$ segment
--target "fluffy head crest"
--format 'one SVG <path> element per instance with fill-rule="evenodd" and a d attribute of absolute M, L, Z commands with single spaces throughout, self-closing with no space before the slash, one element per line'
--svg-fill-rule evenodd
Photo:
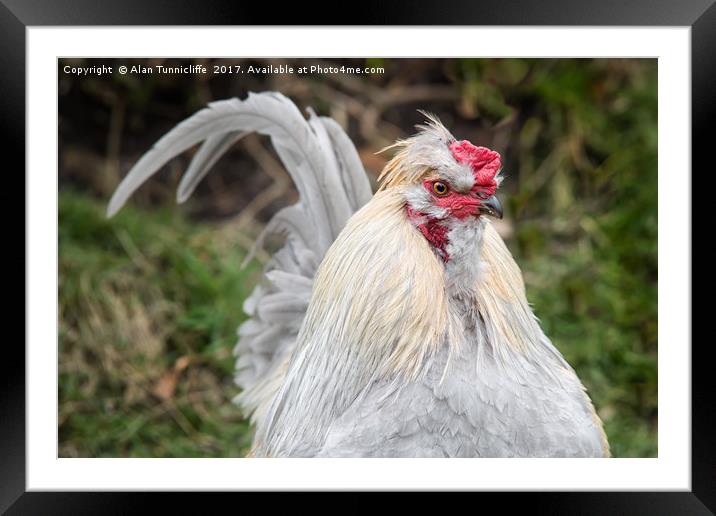
<path fill-rule="evenodd" d="M 381 184 L 380 189 L 406 184 L 417 184 L 436 172 L 453 170 L 457 167 L 469 167 L 474 175 L 477 184 L 490 188 L 496 188 L 501 182 L 499 171 L 501 164 L 500 154 L 485 147 L 476 146 L 466 140 L 458 141 L 445 127 L 435 115 L 420 111 L 427 117 L 427 124 L 417 126 L 419 132 L 410 138 L 399 140 L 380 151 L 397 148 L 398 152 L 386 165 L 378 179 Z"/>

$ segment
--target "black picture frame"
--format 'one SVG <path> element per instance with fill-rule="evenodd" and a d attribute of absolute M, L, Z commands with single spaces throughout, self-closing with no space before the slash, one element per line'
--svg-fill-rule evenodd
<path fill-rule="evenodd" d="M 126 0 L 110 3 L 85 0 L 0 0 L 0 64 L 2 87 L 0 91 L 0 124 L 2 128 L 5 188 L 0 190 L 5 242 L 24 242 L 14 247 L 5 246 L 5 283 L 25 281 L 15 270 L 21 268 L 26 272 L 25 226 L 13 222 L 25 211 L 25 180 L 19 170 L 25 169 L 25 31 L 28 26 L 135 25 L 272 25 L 317 23 L 313 9 L 301 2 L 296 5 L 230 1 L 215 2 L 156 0 Z M 716 0 L 664 0 L 614 1 L 560 0 L 524 1 L 496 0 L 476 2 L 458 1 L 389 4 L 362 0 L 360 9 L 344 10 L 329 25 L 432 25 L 683 26 L 691 26 L 692 116 L 692 170 L 713 170 L 706 160 L 713 142 L 713 123 L 716 113 Z M 692 346 L 692 491 L 684 492 L 509 493 L 510 506 L 516 502 L 529 504 L 530 511 L 554 514 L 710 514 L 716 513 L 716 444 L 712 436 L 715 428 L 709 357 L 711 345 Z M 41 514 L 132 513 L 148 507 L 149 499 L 160 501 L 167 513 L 171 506 L 206 508 L 205 502 L 176 494 L 26 492 L 25 405 L 25 353 L 17 338 L 5 339 L 0 378 L 0 512 L 11 514 Z M 9 309 L 17 312 L 28 307 L 7 288 L 5 299 L 10 299 Z M 7 316 L 5 329 L 19 325 L 20 316 Z M 245 494 L 239 494 L 245 507 L 251 507 Z M 505 495 L 484 493 L 479 495 L 492 498 Z M 691 345 L 687 342 L 669 345 Z"/>

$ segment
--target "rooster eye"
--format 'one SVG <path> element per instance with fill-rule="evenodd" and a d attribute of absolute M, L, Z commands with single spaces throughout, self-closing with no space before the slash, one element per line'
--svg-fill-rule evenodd
<path fill-rule="evenodd" d="M 438 181 L 433 184 L 433 190 L 437 195 L 441 196 L 447 194 L 448 190 L 448 186 L 444 183 Z"/>
<path fill-rule="evenodd" d="M 477 192 L 477 195 L 479 198 L 484 200 L 488 198 L 488 195 L 486 193 L 482 192 Z"/>

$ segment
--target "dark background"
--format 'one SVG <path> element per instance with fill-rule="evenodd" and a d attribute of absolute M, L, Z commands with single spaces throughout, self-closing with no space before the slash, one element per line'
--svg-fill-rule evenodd
<path fill-rule="evenodd" d="M 375 59 L 322 61 L 322 65 L 385 67 L 385 74 L 263 75 L 112 75 L 80 77 L 63 74 L 63 65 L 178 64 L 177 60 L 63 60 L 59 61 L 60 281 L 60 456 L 240 456 L 250 443 L 250 429 L 230 400 L 238 392 L 232 382 L 235 329 L 242 318 L 241 303 L 257 280 L 264 254 L 242 271 L 238 263 L 272 212 L 297 198 L 291 184 L 266 141 L 248 137 L 219 162 L 185 207 L 174 207 L 174 191 L 191 153 L 175 161 L 136 194 L 129 206 L 110 222 L 102 216 L 110 195 L 128 169 L 163 133 L 210 101 L 265 90 L 280 90 L 298 104 L 339 120 L 357 146 L 368 173 L 374 177 L 389 156 L 374 153 L 398 137 L 411 134 L 423 108 L 437 113 L 454 135 L 502 152 L 506 178 L 500 193 L 507 214 L 499 229 L 524 272 L 528 297 L 546 332 L 581 376 L 603 421 L 615 456 L 656 456 L 657 396 L 657 291 L 656 60 L 516 59 Z M 185 63 L 267 65 L 267 60 L 206 60 Z M 294 68 L 308 63 L 291 59 Z"/>

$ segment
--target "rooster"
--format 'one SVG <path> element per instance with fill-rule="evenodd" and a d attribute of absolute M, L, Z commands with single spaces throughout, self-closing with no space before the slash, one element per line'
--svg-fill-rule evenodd
<path fill-rule="evenodd" d="M 117 188 L 108 206 L 108 216 L 116 213 L 136 189 L 172 158 L 202 141 L 178 187 L 177 200 L 183 203 L 217 160 L 243 136 L 254 131 L 268 137 L 299 191 L 299 202 L 276 213 L 255 245 L 261 246 L 265 234 L 282 234 L 284 243 L 267 264 L 261 281 L 243 304 L 249 318 L 238 329 L 236 381 L 242 391 L 237 400 L 256 427 L 251 456 L 266 457 L 607 457 L 610 451 L 601 422 L 577 375 L 543 332 L 528 303 L 521 272 L 489 218 L 503 216 L 496 192 L 502 182 L 500 153 L 454 138 L 436 117 L 428 114 L 417 134 L 389 146 L 395 153 L 379 176 L 380 187 L 374 195 L 353 143 L 334 120 L 310 112 L 307 120 L 287 97 L 273 91 L 212 103 L 168 132 L 139 160 Z"/>

